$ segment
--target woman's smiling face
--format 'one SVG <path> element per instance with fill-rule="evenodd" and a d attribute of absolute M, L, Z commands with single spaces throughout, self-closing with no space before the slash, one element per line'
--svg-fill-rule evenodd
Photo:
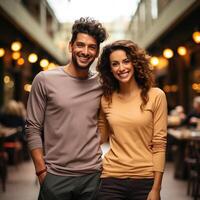
<path fill-rule="evenodd" d="M 110 64 L 111 70 L 113 74 L 113 76 L 121 83 L 119 84 L 127 83 L 131 82 L 133 78 L 134 72 L 134 67 L 132 62 L 130 58 L 129 58 L 124 50 L 119 49 L 114 51 L 110 54 Z"/>

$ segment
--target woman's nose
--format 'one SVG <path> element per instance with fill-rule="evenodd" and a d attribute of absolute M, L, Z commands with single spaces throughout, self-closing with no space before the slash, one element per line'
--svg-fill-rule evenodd
<path fill-rule="evenodd" d="M 124 70 L 124 66 L 123 63 L 120 63 L 119 66 L 119 70 L 122 71 Z"/>

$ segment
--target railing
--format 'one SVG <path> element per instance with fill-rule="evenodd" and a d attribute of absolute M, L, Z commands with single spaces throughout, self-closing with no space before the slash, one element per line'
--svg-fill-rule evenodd
<path fill-rule="evenodd" d="M 145 48 L 147 48 L 167 30 L 172 26 L 172 24 L 182 16 L 197 0 L 192 0 L 188 1 L 186 0 L 182 0 L 181 2 L 178 0 L 141 0 L 136 11 L 133 15 L 132 17 L 126 33 L 126 36 L 131 39 Z"/>

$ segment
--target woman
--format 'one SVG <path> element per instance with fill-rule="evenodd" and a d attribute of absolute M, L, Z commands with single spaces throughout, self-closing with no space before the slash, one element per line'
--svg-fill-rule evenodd
<path fill-rule="evenodd" d="M 99 128 L 102 138 L 102 143 L 109 140 L 110 148 L 109 152 L 104 156 L 102 176 L 102 183 L 98 197 L 99 200 L 111 200 L 115 199 L 120 200 L 159 200 L 163 172 L 164 170 L 165 159 L 167 116 L 167 106 L 165 94 L 161 89 L 153 87 L 153 80 L 151 71 L 149 65 L 149 56 L 133 42 L 128 40 L 119 40 L 109 45 L 105 46 L 99 60 L 97 68 L 99 72 L 103 87 L 104 94 L 101 101 L 101 110 L 99 120 Z"/>

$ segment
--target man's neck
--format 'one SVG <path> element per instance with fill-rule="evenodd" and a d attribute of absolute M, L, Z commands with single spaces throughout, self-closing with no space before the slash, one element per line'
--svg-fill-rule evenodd
<path fill-rule="evenodd" d="M 69 64 L 64 67 L 65 72 L 69 74 L 70 76 L 82 79 L 85 79 L 89 77 L 89 70 L 77 70 L 72 63 Z"/>

